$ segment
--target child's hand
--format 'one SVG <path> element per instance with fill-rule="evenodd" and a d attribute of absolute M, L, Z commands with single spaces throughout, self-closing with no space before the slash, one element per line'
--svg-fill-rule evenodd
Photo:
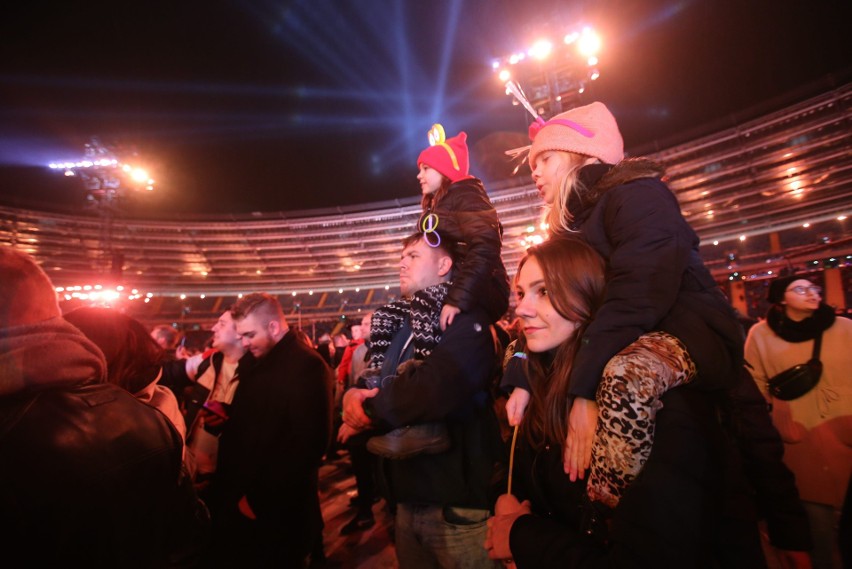
<path fill-rule="evenodd" d="M 441 311 L 440 320 L 440 326 L 442 331 L 446 330 L 447 326 L 451 325 L 455 316 L 462 312 L 459 308 L 448 304 L 444 304 Z"/>
<path fill-rule="evenodd" d="M 530 399 L 530 393 L 526 390 L 519 387 L 515 387 L 512 392 L 506 404 L 507 417 L 509 425 L 513 427 L 519 425 L 523 419 L 524 413 Z"/>
<path fill-rule="evenodd" d="M 592 444 L 596 430 L 598 411 L 598 407 L 595 401 L 576 397 L 573 402 L 569 415 L 568 426 L 568 432 L 563 459 L 564 470 L 572 482 L 584 478 L 585 470 L 589 468 L 591 460 Z"/>

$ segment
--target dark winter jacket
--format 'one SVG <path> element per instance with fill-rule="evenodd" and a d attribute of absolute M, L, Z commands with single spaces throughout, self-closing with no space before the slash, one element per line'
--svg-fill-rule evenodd
<path fill-rule="evenodd" d="M 0 543 L 4 556 L 23 567 L 166 567 L 173 552 L 175 523 L 184 544 L 194 537 L 191 518 L 197 505 L 192 488 L 180 484 L 182 441 L 167 417 L 118 386 L 104 383 L 106 364 L 100 351 L 74 327 L 58 317 L 38 324 L 0 330 L 0 523 Z"/>
<path fill-rule="evenodd" d="M 682 215 L 677 199 L 659 177 L 661 170 L 648 160 L 624 160 L 616 166 L 596 164 L 583 167 L 579 178 L 586 189 L 572 194 L 567 207 L 573 216 L 572 229 L 577 231 L 606 259 L 607 267 L 605 298 L 583 338 L 573 366 L 570 394 L 593 400 L 604 367 L 612 357 L 644 333 L 655 330 L 668 332 L 683 341 L 697 366 L 698 376 L 692 385 L 707 389 L 726 388 L 733 385 L 741 363 L 744 335 L 734 312 L 700 258 L 698 251 L 699 239 Z"/>
<path fill-rule="evenodd" d="M 726 467 L 731 450 L 717 420 L 715 403 L 706 392 L 677 387 L 662 397 L 664 407 L 658 414 L 653 450 L 643 470 L 624 495 L 614 514 L 607 545 L 586 536 L 579 530 L 581 515 L 579 504 L 585 491 L 583 481 L 571 482 L 563 472 L 561 452 L 557 446 L 535 452 L 527 445 L 524 437 L 518 437 L 513 492 L 521 499 L 531 499 L 534 514 L 519 517 L 510 532 L 510 548 L 518 569 L 553 567 L 631 569 L 654 568 L 731 568 L 754 569 L 765 567 L 754 517 L 732 515 L 728 507 L 736 497 L 739 486 Z"/>
<path fill-rule="evenodd" d="M 438 218 L 435 230 L 442 241 L 454 244 L 457 256 L 453 279 L 453 283 L 445 302 L 467 312 L 478 306 L 484 308 L 493 323 L 503 316 L 508 308 L 509 286 L 507 274 L 501 258 L 502 230 L 496 211 L 490 201 L 481 180 L 471 177 L 453 183 L 437 204 L 423 213 L 418 224 L 418 231 L 424 230 L 424 218 L 432 213 Z M 434 236 L 428 236 L 431 242 L 435 241 Z"/>
<path fill-rule="evenodd" d="M 240 380 L 220 440 L 217 470 L 211 486 L 213 514 L 236 515 L 238 502 L 244 495 L 257 518 L 257 522 L 267 528 L 280 528 L 282 537 L 293 543 L 303 542 L 309 548 L 310 539 L 319 531 L 321 522 L 317 500 L 319 466 L 330 441 L 332 421 L 332 371 L 316 351 L 306 346 L 290 331 L 263 357 L 256 360 L 241 360 L 237 370 Z"/>
<path fill-rule="evenodd" d="M 490 491 L 494 466 L 502 451 L 499 430 L 490 395 L 491 386 L 499 369 L 498 351 L 483 310 L 460 313 L 443 335 L 440 342 L 420 366 L 411 368 L 384 386 L 375 397 L 366 400 L 364 407 L 379 428 L 387 429 L 427 422 L 443 422 L 447 425 L 452 444 L 450 450 L 441 454 L 423 455 L 401 460 L 387 460 L 380 469 L 384 490 L 393 501 L 400 503 L 421 504 L 490 509 L 495 497 Z M 395 370 L 398 363 L 410 358 L 410 349 L 400 357 L 400 350 L 411 333 L 407 323 L 397 333 L 386 354 L 384 365 L 388 370 Z"/>

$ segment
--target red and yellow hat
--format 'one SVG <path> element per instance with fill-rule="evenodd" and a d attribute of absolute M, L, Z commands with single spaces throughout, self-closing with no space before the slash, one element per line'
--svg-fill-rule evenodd
<path fill-rule="evenodd" d="M 430 146 L 422 151 L 417 160 L 418 166 L 424 164 L 436 170 L 453 182 L 469 177 L 469 155 L 466 143 L 467 134 L 463 131 L 447 140 L 442 125 L 435 123 L 428 133 Z"/>

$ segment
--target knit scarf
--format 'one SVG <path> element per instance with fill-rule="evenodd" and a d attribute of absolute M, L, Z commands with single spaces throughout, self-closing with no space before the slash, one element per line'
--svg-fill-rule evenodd
<path fill-rule="evenodd" d="M 401 329 L 407 318 L 410 322 L 412 330 L 415 360 L 424 360 L 441 340 L 440 313 L 451 283 L 447 282 L 431 286 L 417 292 L 410 298 L 405 298 L 388 304 L 376 310 L 373 315 L 370 329 L 371 357 L 369 369 L 376 371 L 381 369 L 387 351 L 396 332 Z"/>
<path fill-rule="evenodd" d="M 0 397 L 26 391 L 33 391 L 59 385 L 82 383 L 99 383 L 106 380 L 106 363 L 102 352 L 75 327 L 60 317 L 51 319 L 33 324 L 0 329 Z"/>
<path fill-rule="evenodd" d="M 820 333 L 832 326 L 836 317 L 833 309 L 824 303 L 821 303 L 813 315 L 799 322 L 794 321 L 787 317 L 783 305 L 779 304 L 772 305 L 767 314 L 767 325 L 783 340 L 793 343 L 799 343 L 814 339 Z"/>

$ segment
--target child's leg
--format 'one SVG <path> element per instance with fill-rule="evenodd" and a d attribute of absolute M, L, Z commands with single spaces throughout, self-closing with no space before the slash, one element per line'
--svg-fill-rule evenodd
<path fill-rule="evenodd" d="M 652 332 L 643 336 L 613 357 L 606 366 L 597 393 L 599 420 L 593 447 L 587 494 L 592 501 L 598 501 L 611 508 L 616 506 L 626 488 L 631 484 L 646 462 L 652 447 L 656 412 L 663 406 L 658 399 L 669 389 L 690 382 L 695 376 L 695 366 L 682 342 L 673 336 L 662 332 Z"/>

